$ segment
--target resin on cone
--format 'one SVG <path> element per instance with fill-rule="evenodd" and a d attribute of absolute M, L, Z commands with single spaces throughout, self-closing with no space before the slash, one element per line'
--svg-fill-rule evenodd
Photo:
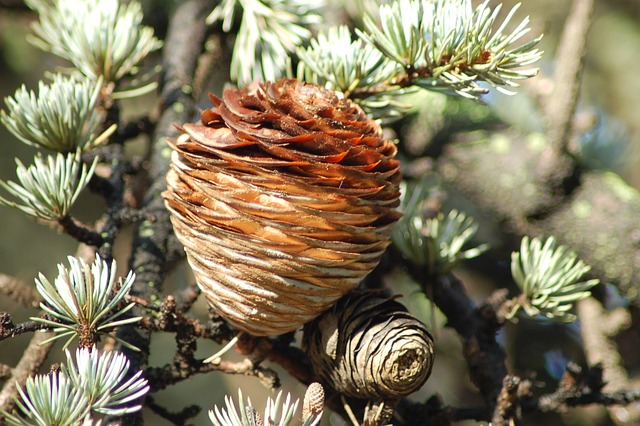
<path fill-rule="evenodd" d="M 221 98 L 210 96 L 213 107 L 202 112 L 201 122 L 185 124 L 181 129 L 185 134 L 170 143 L 174 150 L 164 196 L 176 234 L 185 247 L 188 259 L 199 285 L 213 307 L 236 328 L 254 335 L 278 335 L 295 329 L 319 315 L 358 284 L 376 266 L 389 243 L 391 228 L 398 218 L 400 172 L 394 143 L 383 139 L 380 125 L 368 118 L 359 106 L 335 92 L 293 79 L 285 79 L 272 83 L 255 83 L 244 89 L 226 88 Z"/>

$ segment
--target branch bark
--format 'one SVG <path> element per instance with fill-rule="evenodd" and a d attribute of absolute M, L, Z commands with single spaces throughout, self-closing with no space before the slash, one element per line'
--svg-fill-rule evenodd
<path fill-rule="evenodd" d="M 427 272 L 415 265 L 410 265 L 409 272 L 413 278 L 424 287 L 432 286 L 424 290 L 426 294 L 430 294 L 434 302 L 447 318 L 447 325 L 453 328 L 463 340 L 463 350 L 465 358 L 469 367 L 471 380 L 478 388 L 485 402 L 492 413 L 496 408 L 498 397 L 502 391 L 507 372 L 505 361 L 506 355 L 496 340 L 496 333 L 503 323 L 496 313 L 497 306 L 487 303 L 478 306 L 469 298 L 462 282 L 453 275 L 449 275 L 435 278 L 430 278 Z M 499 305 L 501 300 L 491 300 Z"/>
<path fill-rule="evenodd" d="M 548 142 L 557 155 L 567 151 L 567 144 L 572 132 L 573 119 L 580 92 L 580 78 L 583 67 L 583 60 L 586 53 L 586 46 L 594 8 L 594 0 L 574 0 L 566 22 L 557 52 L 555 61 L 556 67 L 554 75 L 554 90 L 548 95 L 546 113 Z"/>
<path fill-rule="evenodd" d="M 630 380 L 628 372 L 624 366 L 624 362 L 613 339 L 623 330 L 631 326 L 631 316 L 627 309 L 620 308 L 607 312 L 599 302 L 591 298 L 582 300 L 578 304 L 578 312 L 581 323 L 581 333 L 584 343 L 585 354 L 589 365 L 599 365 L 602 369 L 602 377 L 605 384 L 605 389 L 612 393 L 624 391 L 626 389 L 637 389 L 638 383 Z M 625 407 L 617 406 L 609 406 L 608 410 L 613 421 L 618 425 L 630 425 L 640 423 L 640 408 L 633 404 Z"/>
<path fill-rule="evenodd" d="M 37 308 L 42 300 L 42 298 L 33 285 L 31 285 L 26 282 L 6 274 L 0 274 L 0 294 L 3 294 L 9 297 L 19 304 L 24 307 Z"/>
<path fill-rule="evenodd" d="M 483 398 L 492 411 L 496 408 L 498 397 L 502 390 L 504 381 L 507 376 L 507 370 L 505 362 L 506 355 L 496 340 L 496 334 L 501 325 L 496 317 L 494 307 L 486 304 L 477 307 L 467 294 L 462 282 L 453 275 L 441 277 L 433 284 L 433 299 L 437 306 L 447 317 L 448 323 L 463 339 L 463 352 L 470 370 L 470 377 L 472 381 L 478 388 Z"/>
<path fill-rule="evenodd" d="M 11 377 L 7 380 L 0 392 L 0 409 L 7 411 L 11 410 L 14 404 L 14 399 L 18 394 L 17 388 L 24 386 L 27 378 L 31 375 L 38 371 L 46 359 L 53 345 L 53 342 L 43 344 L 44 341 L 52 336 L 52 333 L 37 332 L 35 333 L 17 365 L 12 371 Z"/>
<path fill-rule="evenodd" d="M 8 313 L 0 312 L 0 341 L 18 336 L 25 333 L 31 333 L 37 331 L 51 328 L 51 326 L 35 321 L 28 321 L 15 325 L 12 323 L 11 318 Z M 56 320 L 48 315 L 48 319 Z"/>
<path fill-rule="evenodd" d="M 207 0 L 194 0 L 181 3 L 172 19 L 164 49 L 162 78 L 160 95 L 161 101 L 161 115 L 154 133 L 150 165 L 148 189 L 143 203 L 145 211 L 154 217 L 155 221 L 147 220 L 140 223 L 136 231 L 129 266 L 136 274 L 137 278 L 130 294 L 151 301 L 161 299 L 162 284 L 170 264 L 178 258 L 180 251 L 173 235 L 168 213 L 164 206 L 161 194 L 165 187 L 165 176 L 169 167 L 169 156 L 170 150 L 166 142 L 167 138 L 174 137 L 178 134 L 175 124 L 191 120 L 195 114 L 195 102 L 189 89 L 195 70 L 207 29 L 204 19 L 212 6 Z M 124 338 L 141 349 L 140 354 L 128 353 L 134 365 L 140 367 L 145 364 L 148 353 L 148 333 L 136 333 L 132 327 L 127 327 L 120 337 Z"/>
<path fill-rule="evenodd" d="M 600 170 L 581 170 L 574 164 L 567 164 L 570 172 L 559 172 L 569 177 L 558 186 L 558 182 L 545 179 L 538 174 L 538 163 L 545 161 L 541 153 L 548 142 L 542 134 L 523 135 L 513 131 L 487 133 L 480 137 L 470 134 L 456 135 L 456 141 L 447 147 L 443 156 L 437 160 L 437 167 L 447 184 L 457 192 L 465 196 L 502 225 L 503 230 L 517 236 L 555 236 L 560 244 L 570 247 L 592 268 L 590 274 L 602 281 L 615 283 L 624 294 L 637 305 L 640 276 L 640 194 L 614 173 Z"/>
<path fill-rule="evenodd" d="M 129 266 L 136 274 L 137 278 L 130 294 L 147 300 L 156 301 L 161 300 L 162 286 L 166 274 L 174 261 L 179 257 L 181 252 L 173 234 L 169 216 L 160 194 L 165 188 L 165 176 L 168 170 L 170 150 L 166 142 L 167 137 L 175 137 L 178 132 L 173 125 L 191 120 L 195 114 L 195 102 L 190 89 L 207 30 L 205 18 L 213 6 L 209 0 L 193 0 L 180 3 L 170 23 L 162 60 L 163 70 L 160 86 L 160 106 L 161 114 L 153 136 L 149 175 L 148 189 L 143 202 L 143 207 L 156 221 L 146 220 L 140 223 L 135 234 Z M 137 330 L 133 327 L 124 327 L 119 332 L 119 337 L 141 349 L 140 353 L 121 348 L 126 353 L 132 364 L 132 369 L 144 369 L 148 361 L 150 332 L 146 330 Z M 123 419 L 124 424 L 142 424 L 141 416 L 137 414 Z M 133 315 L 140 315 L 140 310 Z"/>

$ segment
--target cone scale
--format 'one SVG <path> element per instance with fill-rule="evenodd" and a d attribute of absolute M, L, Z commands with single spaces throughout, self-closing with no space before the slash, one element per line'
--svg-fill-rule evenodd
<path fill-rule="evenodd" d="M 272 83 L 255 83 L 244 89 L 226 88 L 221 99 L 210 95 L 213 107 L 202 112 L 201 122 L 184 124 L 181 128 L 183 135 L 170 142 L 173 149 L 171 169 L 167 176 L 167 191 L 163 194 L 176 234 L 184 246 L 197 282 L 213 307 L 237 329 L 255 335 L 278 335 L 295 329 L 316 317 L 353 288 L 376 266 L 389 243 L 391 228 L 398 218 L 400 172 L 394 143 L 383 139 L 379 125 L 366 117 L 360 107 L 333 91 L 293 79 L 285 79 Z"/>

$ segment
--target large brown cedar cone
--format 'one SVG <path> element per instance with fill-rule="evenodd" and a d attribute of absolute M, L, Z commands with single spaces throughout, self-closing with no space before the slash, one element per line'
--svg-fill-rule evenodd
<path fill-rule="evenodd" d="M 409 313 L 404 306 L 391 298 L 381 296 L 369 291 L 357 291 L 343 297 L 332 308 L 304 327 L 303 348 L 310 358 L 315 374 L 327 385 L 345 395 L 355 398 L 393 400 L 411 394 L 422 386 L 430 375 L 434 359 L 434 344 L 432 336 L 423 324 Z"/>
<path fill-rule="evenodd" d="M 171 170 L 167 177 L 168 189 L 164 194 L 176 234 L 184 246 L 198 283 L 214 308 L 236 328 L 254 335 L 276 335 L 293 330 L 317 316 L 355 286 L 376 266 L 390 239 L 390 229 L 399 216 L 397 211 L 400 174 L 394 143 L 383 139 L 379 125 L 366 117 L 361 108 L 338 93 L 293 79 L 284 79 L 273 83 L 255 83 L 246 89 L 226 88 L 222 99 L 211 95 L 213 108 L 203 111 L 200 123 L 186 124 L 181 128 L 185 134 L 170 143 L 174 149 Z"/>

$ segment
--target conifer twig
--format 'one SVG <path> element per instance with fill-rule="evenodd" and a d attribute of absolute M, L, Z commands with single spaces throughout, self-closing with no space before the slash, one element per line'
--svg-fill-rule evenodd
<path fill-rule="evenodd" d="M 7 314 L 3 312 L 0 312 L 0 341 L 27 333 L 31 333 L 52 328 L 52 326 L 33 320 L 24 322 L 14 325 L 11 321 L 11 317 Z M 43 315 L 42 318 L 53 319 L 53 317 L 49 315 Z"/>
<path fill-rule="evenodd" d="M 507 375 L 507 368 L 505 362 L 506 354 L 495 339 L 496 331 L 504 324 L 497 312 L 499 306 L 493 306 L 490 300 L 478 307 L 468 295 L 462 281 L 451 274 L 438 277 L 431 282 L 425 282 L 426 274 L 424 268 L 411 262 L 408 266 L 408 272 L 423 287 L 426 294 L 430 294 L 435 304 L 447 318 L 449 326 L 457 332 L 463 341 L 464 356 L 469 367 L 471 380 L 478 389 L 492 412 L 496 405 L 497 399 L 502 389 L 504 379 Z"/>
<path fill-rule="evenodd" d="M 631 381 L 622 359 L 614 340 L 617 334 L 631 325 L 631 314 L 623 308 L 607 312 L 597 300 L 591 298 L 580 301 L 577 305 L 579 317 L 582 324 L 580 328 L 585 354 L 589 365 L 600 365 L 602 369 L 602 378 L 608 391 L 613 393 L 618 392 L 624 392 L 625 388 L 638 388 L 638 383 Z M 607 408 L 615 424 L 632 424 L 640 421 L 640 409 L 636 406 L 630 406 L 622 408 L 617 406 Z"/>
<path fill-rule="evenodd" d="M 573 119 L 580 91 L 580 78 L 583 67 L 583 60 L 586 53 L 586 45 L 594 7 L 594 0 L 574 0 L 565 25 L 560 43 L 556 55 L 556 67 L 554 77 L 554 90 L 549 94 L 546 112 L 547 124 L 547 134 L 549 143 L 556 155 L 566 152 L 571 134 Z"/>
<path fill-rule="evenodd" d="M 53 345 L 53 342 L 45 343 L 54 334 L 50 333 L 35 333 L 32 338 L 28 346 L 25 350 L 19 362 L 13 370 L 10 379 L 6 381 L 0 393 L 0 409 L 8 411 L 14 406 L 14 399 L 18 394 L 18 387 L 23 386 L 27 378 L 39 370 L 46 359 Z"/>
<path fill-rule="evenodd" d="M 37 307 L 42 299 L 35 289 L 31 284 L 9 275 L 5 274 L 0 274 L 0 294 L 6 295 L 19 304 L 25 307 Z"/>
<path fill-rule="evenodd" d="M 143 204 L 145 210 L 155 217 L 155 222 L 145 220 L 138 225 L 134 238 L 129 266 L 139 276 L 131 291 L 133 295 L 149 300 L 161 298 L 161 286 L 170 263 L 177 257 L 178 250 L 172 249 L 172 230 L 167 211 L 160 194 L 165 188 L 165 178 L 169 163 L 166 157 L 166 138 L 177 134 L 173 124 L 191 120 L 195 112 L 195 102 L 189 89 L 192 82 L 207 30 L 207 26 L 204 21 L 213 6 L 209 0 L 192 0 L 179 3 L 170 23 L 162 61 L 164 70 L 160 84 L 160 107 L 161 113 L 152 140 L 152 151 L 149 162 L 149 185 Z M 119 330 L 119 336 L 139 347 L 141 352 L 125 351 L 134 369 L 140 369 L 146 367 L 149 348 L 150 331 L 127 327 Z M 122 419 L 124 425 L 143 424 L 139 414 L 133 414 Z"/>

